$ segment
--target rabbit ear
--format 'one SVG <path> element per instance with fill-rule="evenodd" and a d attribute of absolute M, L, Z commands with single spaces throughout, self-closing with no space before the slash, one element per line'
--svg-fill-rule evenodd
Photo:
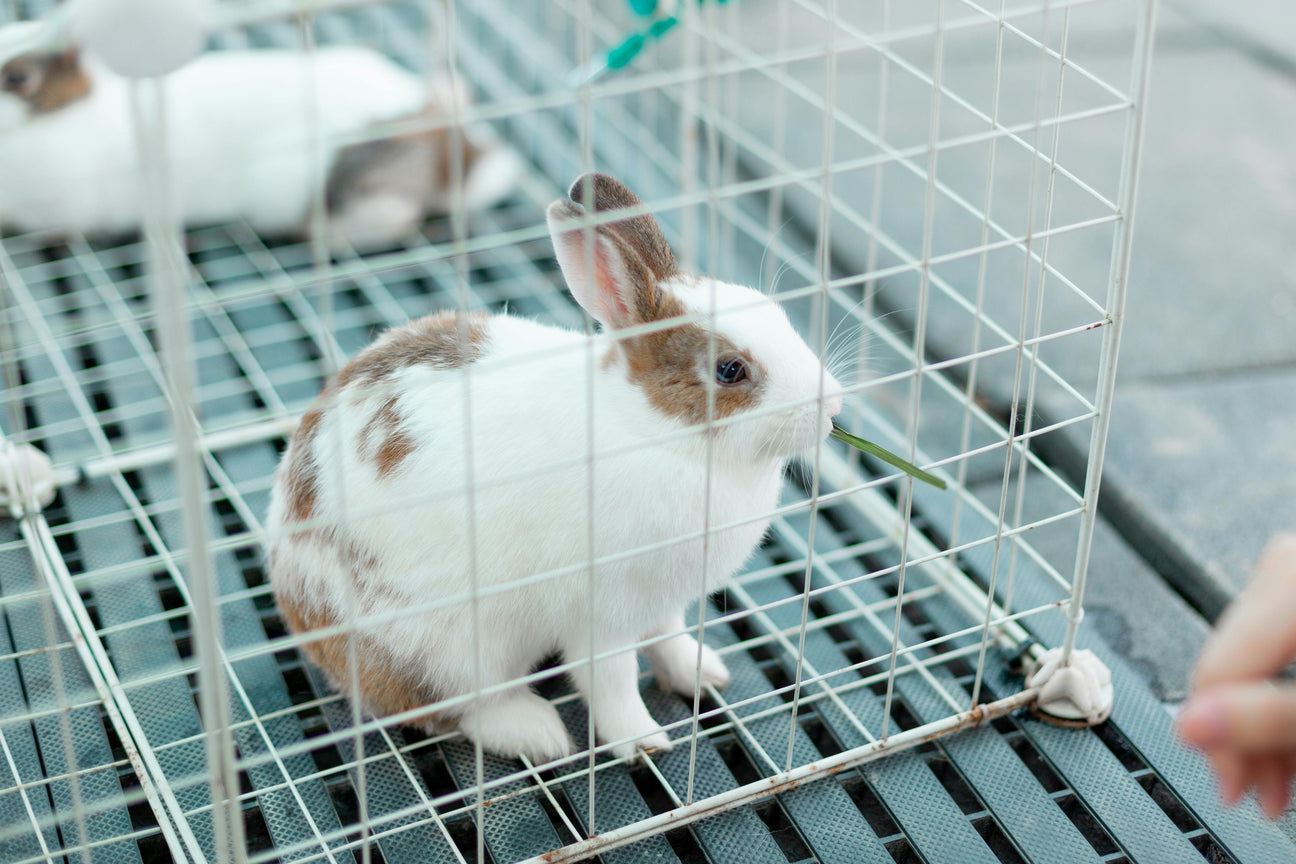
<path fill-rule="evenodd" d="M 668 279 L 679 271 L 674 255 L 653 216 L 648 213 L 640 213 L 608 224 L 642 260 L 659 280 Z M 598 173 L 586 173 L 573 183 L 568 193 L 569 199 L 583 206 L 592 206 L 595 212 L 602 213 L 632 208 L 643 209 L 643 203 L 627 186 L 609 175 Z"/>
<path fill-rule="evenodd" d="M 558 200 L 547 209 L 547 221 L 558 261 L 571 292 L 583 308 L 608 329 L 622 328 L 657 319 L 661 293 L 655 275 L 620 234 L 609 226 L 588 224 L 583 209 L 569 201 Z"/>

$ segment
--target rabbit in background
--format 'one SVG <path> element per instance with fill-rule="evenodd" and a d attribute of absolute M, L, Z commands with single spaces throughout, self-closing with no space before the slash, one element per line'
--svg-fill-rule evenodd
<path fill-rule="evenodd" d="M 306 236 L 317 177 L 312 134 L 319 133 L 326 167 L 327 233 L 331 241 L 345 241 L 360 249 L 387 246 L 412 232 L 426 217 L 448 213 L 454 204 L 454 183 L 462 182 L 462 206 L 468 210 L 486 209 L 510 194 L 521 171 L 521 160 L 485 127 L 466 128 L 452 121 L 471 105 L 466 85 L 447 76 L 431 84 L 373 51 L 351 47 L 318 48 L 309 62 L 298 51 L 248 50 L 208 52 L 164 79 L 167 149 L 175 200 L 186 226 L 243 219 L 258 233 L 279 236 Z M 0 26 L 0 227 L 21 231 L 60 230 L 102 235 L 132 232 L 141 227 L 142 207 L 135 137 L 131 122 L 130 81 L 113 73 L 76 45 L 33 46 L 36 23 Z M 401 120 L 423 121 L 421 131 L 350 144 L 375 126 Z"/>

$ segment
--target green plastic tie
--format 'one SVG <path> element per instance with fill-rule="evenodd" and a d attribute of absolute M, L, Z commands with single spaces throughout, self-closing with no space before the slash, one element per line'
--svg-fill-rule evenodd
<path fill-rule="evenodd" d="M 672 15 L 658 18 L 641 30 L 630 35 L 611 49 L 602 57 L 591 60 L 589 64 L 574 71 L 568 80 L 572 87 L 576 87 L 593 82 L 609 71 L 625 69 L 646 47 L 662 38 L 679 24 L 680 16 Z M 635 15 L 646 18 L 651 17 L 657 12 L 658 0 L 627 0 Z M 700 5 L 705 2 L 714 2 L 718 5 L 726 5 L 729 0 L 695 0 Z"/>

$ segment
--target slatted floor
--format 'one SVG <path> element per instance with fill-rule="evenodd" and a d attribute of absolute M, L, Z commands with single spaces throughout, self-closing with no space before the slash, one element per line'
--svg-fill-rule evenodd
<path fill-rule="evenodd" d="M 607 861 L 1190 861 L 1288 861 L 1294 850 L 1250 809 L 1222 811 L 1200 761 L 1173 744 L 1168 716 L 1128 670 L 1094 638 L 1085 639 L 1113 666 L 1118 692 L 1114 718 L 1094 731 L 1063 731 L 1023 717 L 1008 718 L 612 853 Z M 174 494 L 166 467 L 127 474 L 127 496 L 97 483 L 66 490 L 48 514 L 62 551 L 164 770 L 201 839 L 207 825 L 191 676 L 176 672 L 191 656 L 180 594 L 130 508 L 138 507 L 169 549 L 178 547 Z M 3 559 L 4 661 L 0 661 L 6 753 L 26 792 L 0 795 L 0 861 L 40 861 L 41 849 L 21 808 L 59 817 L 45 833 L 52 850 L 76 837 L 59 718 L 49 713 L 48 664 L 59 661 L 74 710 L 69 715 L 85 830 L 94 861 L 167 860 L 147 806 L 119 804 L 137 782 L 60 632 L 55 650 L 13 654 L 49 646 L 25 555 L 8 526 Z M 341 850 L 358 812 L 350 738 L 313 748 L 310 739 L 348 728 L 350 713 L 290 651 L 233 664 L 246 692 L 235 702 L 240 755 L 251 762 L 273 742 L 283 761 L 245 770 L 245 818 L 253 851 L 294 860 L 319 859 L 318 837 Z M 586 830 L 588 778 L 548 773 L 492 791 L 521 793 L 491 806 L 481 827 L 454 797 L 473 777 L 471 747 L 394 730 L 366 738 L 367 754 L 388 754 L 365 768 L 377 861 L 456 860 L 454 846 L 470 858 L 480 828 L 491 861 L 508 862 L 546 851 Z M 771 635 L 797 633 L 799 602 L 708 628 L 710 643 L 724 652 L 735 679 L 722 698 L 740 708 L 705 701 L 707 734 L 698 745 L 695 796 L 712 795 L 772 772 L 785 761 L 788 736 L 787 692 L 795 662 Z M 158 393 L 146 370 L 105 378 L 95 371 L 142 362 L 118 327 L 82 327 L 93 304 L 67 273 L 43 283 L 28 270 L 25 281 L 53 327 L 76 335 L 61 342 L 101 429 L 119 446 L 160 432 L 161 414 L 145 410 Z M 282 633 L 237 499 L 259 513 L 276 447 L 269 443 L 215 452 L 212 526 L 223 547 L 218 559 L 229 648 L 259 644 Z M 810 627 L 804 657 L 821 675 L 887 652 L 890 637 L 854 611 L 860 603 L 885 612 L 895 581 L 885 577 L 826 594 L 811 607 L 812 621 L 837 616 L 830 627 Z M 846 675 L 831 699 L 807 699 L 791 742 L 797 764 L 864 742 L 854 721 L 881 728 L 881 687 L 841 686 L 876 671 L 866 666 Z M 600 830 L 669 809 L 686 794 L 689 754 L 686 746 L 654 759 L 655 768 L 613 768 L 597 775 Z M 800 569 L 778 566 L 804 559 L 805 516 L 782 520 L 749 573 L 717 600 L 713 615 L 800 598 Z M 77 412 L 49 364 L 28 356 L 23 365 L 29 417 L 42 428 L 56 429 Z M 965 619 L 936 593 L 906 605 L 904 641 L 909 645 L 966 626 Z M 892 721 L 902 729 L 948 711 L 931 683 L 913 674 L 899 676 Z M 822 555 L 868 538 L 870 530 L 843 508 L 828 508 L 815 535 Z M 849 579 L 894 562 L 895 548 L 873 543 L 873 551 L 822 565 L 826 578 Z M 239 379 L 235 364 L 208 333 L 202 341 L 213 357 L 203 380 L 212 389 Z M 644 683 L 650 708 L 663 723 L 687 718 L 688 705 Z M 971 666 L 955 660 L 932 667 L 937 681 L 954 694 L 969 689 Z M 987 686 L 1002 695 L 1018 686 L 995 655 L 987 662 Z M 43 441 L 54 457 L 84 453 L 71 429 Z M 942 498 L 921 507 L 925 529 L 939 536 Z M 510 775 L 521 766 L 508 760 L 487 759 L 487 777 Z M 563 709 L 575 735 L 585 726 L 580 704 L 567 700 Z M 262 309 L 239 329 L 253 336 L 274 318 Z M 215 397 L 244 412 L 256 406 L 251 393 Z M 1026 570 L 1021 591 L 1035 593 L 1044 582 Z M 1037 632 L 1048 642 L 1061 634 L 1041 616 Z M 429 818 L 426 801 L 447 799 L 440 820 Z M 929 588 L 915 568 L 909 590 Z M 267 374 L 282 368 L 262 358 Z"/>
<path fill-rule="evenodd" d="M 696 754 L 688 747 L 692 705 L 641 680 L 650 711 L 684 744 L 646 764 L 599 764 L 592 827 L 586 762 L 578 759 L 549 772 L 525 772 L 518 761 L 486 758 L 489 805 L 477 821 L 474 754 L 462 739 L 386 728 L 362 736 L 363 771 L 348 707 L 292 650 L 262 650 L 285 632 L 264 582 L 259 533 L 281 440 L 207 449 L 210 513 L 241 776 L 242 809 L 252 861 L 473 861 L 480 836 L 488 861 L 505 864 L 674 808 L 690 794 L 702 798 L 863 743 L 885 725 L 904 730 L 941 717 L 969 698 L 979 637 L 946 638 L 971 624 L 918 566 L 906 569 L 901 640 L 917 649 L 901 655 L 891 716 L 885 716 L 885 656 L 890 650 L 901 553 L 882 531 L 841 502 L 822 508 L 813 538 L 817 595 L 809 607 L 800 707 L 793 726 L 791 706 L 810 517 L 804 510 L 786 513 L 746 572 L 708 607 L 707 641 L 723 653 L 734 677 L 727 691 L 705 694 Z M 1117 656 L 1087 631 L 1081 639 L 1112 667 L 1117 694 L 1113 719 L 1092 731 L 1064 731 L 1014 715 L 600 856 L 603 861 L 758 862 L 1274 862 L 1296 859 L 1296 849 L 1251 807 L 1223 810 L 1202 761 L 1175 743 L 1168 714 Z M 571 324 L 580 321 L 556 280 L 540 210 L 580 168 L 579 113 L 570 107 L 503 118 L 498 125 L 534 164 L 535 173 L 508 205 L 470 220 L 470 235 L 509 240 L 452 264 L 449 227 L 435 222 L 390 255 L 381 271 L 350 255 L 335 260 L 332 283 L 314 284 L 307 247 L 260 238 L 238 223 L 189 232 L 201 413 L 210 434 L 298 411 L 320 390 L 327 352 L 354 353 L 381 328 L 455 302 L 465 278 L 474 304 Z M 2 522 L 0 540 L 0 862 L 61 861 L 59 849 L 81 849 L 90 861 L 166 861 L 169 849 L 126 750 L 11 522 Z M 201 853 L 211 856 L 211 804 L 205 775 L 185 585 L 175 577 L 183 542 L 174 476 L 164 462 L 66 487 L 46 513 L 61 560 L 132 706 L 142 740 Z M 62 466 L 168 441 L 140 245 L 28 236 L 7 238 L 0 247 L 0 275 L 11 293 L 22 385 L 5 398 L 20 405 L 36 442 Z M 461 5 L 462 67 L 490 99 L 503 104 L 552 87 L 572 49 L 538 3 L 512 19 L 495 0 Z M 680 157 L 664 142 L 679 137 L 664 103 L 630 93 L 631 103 L 605 105 L 594 154 L 648 197 L 670 195 Z M 696 244 L 700 260 L 755 284 L 766 278 L 763 211 L 728 207 L 718 242 Z M 418 60 L 418 16 L 401 6 L 322 16 L 316 29 L 324 41 L 380 32 L 391 53 Z M 941 548 L 955 528 L 963 540 L 994 536 L 994 521 L 950 495 L 917 489 L 913 527 Z M 1024 556 L 1016 568 L 1014 610 L 1044 608 L 1064 596 L 1047 563 Z M 587 725 L 583 707 L 557 678 L 539 686 L 557 704 L 578 741 Z M 224 46 L 291 43 L 292 24 L 271 24 L 217 38 Z M 993 648 L 986 659 L 983 699 L 1021 688 Z M 1023 621 L 1045 645 L 1060 643 L 1063 617 L 1050 610 Z M 811 240 L 791 229 L 767 266 L 803 261 Z M 983 584 L 991 568 L 989 544 L 960 552 L 959 562 Z M 898 445 L 881 413 L 854 417 L 861 429 Z M 664 222 L 675 240 L 682 223 L 673 213 Z M 364 839 L 357 828 L 363 808 L 371 830 Z M 805 488 L 792 483 L 787 500 L 804 498 Z"/>
<path fill-rule="evenodd" d="M 1061 731 L 1026 718 L 1008 718 L 605 856 L 608 860 L 757 861 L 1279 861 L 1294 849 L 1250 809 L 1222 811 L 1201 761 L 1174 745 L 1168 716 L 1121 662 L 1089 636 L 1115 673 L 1118 693 L 1114 719 L 1093 732 Z M 63 632 L 40 602 L 27 555 L 7 523 L 0 579 L 4 593 L 3 738 L 25 793 L 0 794 L 2 861 L 42 860 L 24 808 L 59 818 L 46 832 L 48 848 L 128 838 L 93 847 L 92 860 L 165 860 L 165 850 L 133 774 Z M 210 828 L 197 722 L 183 594 L 167 569 L 167 554 L 181 547 L 174 480 L 162 465 L 65 490 L 47 513 L 63 554 L 153 748 L 199 838 Z M 21 316 L 33 310 L 56 337 L 57 355 L 33 341 L 22 353 L 23 403 L 44 449 L 59 462 L 82 460 L 104 442 L 121 449 L 166 439 L 136 247 L 51 246 L 17 237 L 5 245 Z M 350 737 L 315 747 L 311 741 L 349 726 L 350 711 L 289 651 L 232 663 L 242 687 L 234 701 L 249 835 L 254 851 L 290 860 L 319 858 L 321 845 L 347 848 L 358 812 Z M 696 797 L 715 794 L 781 768 L 788 754 L 788 687 L 796 665 L 776 635 L 796 639 L 806 516 L 782 518 L 752 569 L 717 601 L 716 614 L 770 606 L 758 614 L 708 627 L 709 642 L 724 652 L 735 682 L 709 710 L 697 755 Z M 316 392 L 318 355 L 297 311 L 307 299 L 257 296 L 205 306 L 198 342 L 203 410 L 209 429 L 258 416 L 277 402 L 296 407 Z M 394 730 L 366 737 L 366 779 L 377 854 L 389 861 L 451 860 L 476 848 L 470 796 L 455 796 L 473 777 L 471 747 Z M 226 638 L 232 653 L 284 633 L 265 587 L 255 537 L 280 441 L 212 451 L 212 522 Z M 489 808 L 483 832 L 491 861 L 509 862 L 556 847 L 586 830 L 588 780 L 576 763 L 572 780 L 561 771 L 494 789 L 491 795 L 518 794 Z M 812 607 L 804 660 L 820 675 L 887 653 L 890 636 L 859 611 L 868 606 L 885 619 L 895 587 L 893 575 L 824 594 Z M 883 684 L 848 687 L 879 670 L 865 665 L 831 681 L 836 699 L 818 698 L 810 687 L 792 743 L 796 765 L 864 742 L 856 721 L 880 729 Z M 689 753 L 687 746 L 654 760 L 656 770 L 614 768 L 598 775 L 599 830 L 669 809 L 686 794 Z M 267 247 L 236 226 L 193 233 L 193 261 L 213 299 L 248 275 L 298 270 L 309 264 L 300 246 Z M 417 314 L 446 283 L 424 272 L 350 286 L 336 295 L 338 334 L 345 350 L 357 349 L 384 317 Z M 897 552 L 846 507 L 825 508 L 816 536 L 823 579 L 847 580 L 895 564 Z M 913 645 L 969 623 L 910 568 L 903 641 Z M 902 729 L 949 712 L 929 681 L 912 673 L 899 676 L 892 721 Z M 58 662 L 73 710 L 68 716 L 86 836 L 78 838 L 62 729 L 45 680 Z M 949 516 L 949 496 L 919 492 L 920 527 L 938 539 Z M 659 721 L 685 721 L 690 706 L 644 682 L 645 696 Z M 1056 598 L 1051 582 L 1026 567 L 1019 574 L 1020 603 L 1042 605 Z M 932 670 L 950 693 L 967 693 L 972 666 L 956 658 Z M 989 691 L 1005 696 L 1019 686 L 996 655 L 986 663 Z M 1059 641 L 1061 617 L 1040 615 L 1031 624 L 1046 644 Z M 576 734 L 585 727 L 580 704 L 567 699 L 563 710 Z M 487 779 L 513 774 L 520 765 L 490 758 Z M 507 258 L 481 272 L 483 286 L 509 272 Z M 863 552 L 835 560 L 832 550 L 863 543 Z M 986 564 L 975 549 L 966 556 L 973 571 Z M 940 651 L 962 648 L 967 638 L 941 644 Z M 513 212 L 488 216 L 497 229 Z"/>

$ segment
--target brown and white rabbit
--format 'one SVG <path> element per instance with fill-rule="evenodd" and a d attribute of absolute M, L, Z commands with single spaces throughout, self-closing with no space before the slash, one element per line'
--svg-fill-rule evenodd
<path fill-rule="evenodd" d="M 720 587 L 749 558 L 766 529 L 790 458 L 821 445 L 841 407 L 841 388 L 793 328 L 779 304 L 756 290 L 682 273 L 653 217 L 641 214 L 582 229 L 586 194 L 600 216 L 642 204 L 626 187 L 606 175 L 586 175 L 547 210 L 549 227 L 563 275 L 574 297 L 603 327 L 593 336 L 503 314 L 442 312 L 390 330 L 350 361 L 301 420 L 275 477 L 268 522 L 271 583 L 286 622 L 296 634 L 377 615 L 354 634 L 363 707 L 377 716 L 400 712 L 518 679 L 556 649 L 570 661 L 612 653 L 571 673 L 590 706 L 597 735 L 619 755 L 670 745 L 639 696 L 634 643 L 657 634 L 678 634 L 644 649 L 661 683 L 681 693 L 693 694 L 697 642 L 683 631 L 687 604 Z M 556 709 L 525 686 L 516 686 L 455 704 L 440 713 L 488 750 L 546 760 L 570 753 L 571 742 Z M 305 651 L 343 693 L 351 688 L 345 635 L 307 643 Z M 701 682 L 726 685 L 729 675 L 718 654 L 702 649 Z M 475 667 L 474 619 L 479 623 L 480 668 Z M 409 606 L 436 607 L 397 617 Z M 589 593 L 591 552 L 598 561 Z"/>
<path fill-rule="evenodd" d="M 191 225 L 243 219 L 258 233 L 295 236 L 306 232 L 315 185 L 311 134 L 318 127 L 328 170 L 326 193 L 330 237 L 362 248 L 388 244 L 408 235 L 425 217 L 449 211 L 455 158 L 459 157 L 466 209 L 487 208 L 510 193 L 521 171 L 520 159 L 485 130 L 446 125 L 450 117 L 469 108 L 467 88 L 446 78 L 429 88 L 418 76 L 374 52 L 354 47 L 325 47 L 307 64 L 300 53 L 286 50 L 221 51 L 204 54 L 164 79 L 167 109 L 166 146 L 182 221 Z M 42 22 L 0 26 L 0 166 L 0 225 L 21 231 L 68 230 L 91 234 L 116 234 L 139 229 L 142 214 L 136 145 L 131 123 L 129 82 L 74 46 L 60 45 Z M 441 128 L 348 146 L 341 142 L 381 123 L 422 116 Z"/>

